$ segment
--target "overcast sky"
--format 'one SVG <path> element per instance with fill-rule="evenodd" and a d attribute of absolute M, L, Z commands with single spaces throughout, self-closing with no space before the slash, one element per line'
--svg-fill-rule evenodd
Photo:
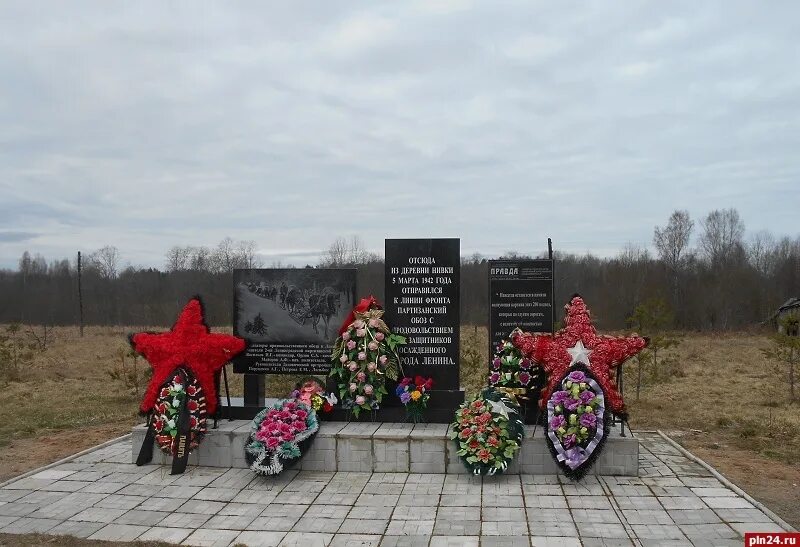
<path fill-rule="evenodd" d="M 797 236 L 800 199 L 800 2 L 470 2 L 466 1 L 310 2 L 37 2 L 0 3 L 0 267 L 14 267 L 24 249 L 55 259 L 113 243 L 132 265 L 163 266 L 166 249 L 175 244 L 214 245 L 225 236 L 256 241 L 266 262 L 312 263 L 337 235 L 359 234 L 370 249 L 382 253 L 384 237 L 461 237 L 462 254 L 498 255 L 508 250 L 538 253 L 550 235 L 558 250 L 613 255 L 627 243 L 650 246 L 654 224 L 664 224 L 672 210 L 685 207 L 696 220 L 714 208 L 737 207 L 750 233 L 765 228 L 779 235 Z"/>

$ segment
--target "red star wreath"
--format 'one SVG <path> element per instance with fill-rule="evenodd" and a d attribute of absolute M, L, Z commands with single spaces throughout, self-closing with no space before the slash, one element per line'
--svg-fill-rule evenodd
<path fill-rule="evenodd" d="M 597 379 L 605 394 L 608 407 L 618 415 L 626 417 L 626 410 L 622 396 L 617 390 L 611 371 L 643 349 L 647 344 L 647 339 L 634 335 L 627 337 L 616 337 L 605 335 L 598 335 L 591 321 L 589 310 L 581 297 L 576 294 L 565 307 L 566 313 L 564 321 L 565 327 L 554 335 L 522 333 L 512 338 L 512 343 L 526 356 L 541 366 L 547 375 L 547 383 L 541 392 L 539 404 L 543 409 L 557 385 L 570 368 L 581 363 L 585 365 Z"/>
<path fill-rule="evenodd" d="M 193 298 L 185 306 L 171 331 L 164 333 L 142 332 L 131 336 L 131 343 L 135 351 L 144 356 L 153 369 L 153 374 L 140 407 L 141 412 L 145 414 L 151 410 L 156 402 L 161 387 L 180 366 L 192 372 L 205 394 L 208 414 L 212 415 L 216 412 L 218 397 L 214 378 L 224 365 L 245 348 L 245 340 L 230 335 L 210 333 L 209 327 L 205 324 L 202 304 L 198 298 Z"/>

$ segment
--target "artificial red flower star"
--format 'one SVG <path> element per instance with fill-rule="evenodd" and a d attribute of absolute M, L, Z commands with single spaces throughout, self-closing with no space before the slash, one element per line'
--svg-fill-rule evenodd
<path fill-rule="evenodd" d="M 153 374 L 139 409 L 145 414 L 153 408 L 162 385 L 178 367 L 182 366 L 193 373 L 205 394 L 208 413 L 214 415 L 217 405 L 217 396 L 214 378 L 225 364 L 245 349 L 245 340 L 229 335 L 211 333 L 204 320 L 202 304 L 198 298 L 192 298 L 184 308 L 171 331 L 164 333 L 143 332 L 131 336 L 131 343 L 135 351 L 141 354 L 151 364 Z"/>
<path fill-rule="evenodd" d="M 565 306 L 566 314 L 564 320 L 565 326 L 554 335 L 524 333 L 518 334 L 512 338 L 512 343 L 527 357 L 540 365 L 547 375 L 547 383 L 541 392 L 539 403 L 541 409 L 545 407 L 554 389 L 573 365 L 580 363 L 586 365 L 603 389 L 607 406 L 616 414 L 625 417 L 626 411 L 624 402 L 611 375 L 611 370 L 638 353 L 647 345 L 647 339 L 634 335 L 627 337 L 616 337 L 605 335 L 598 335 L 591 321 L 589 310 L 580 296 L 576 296 Z"/>

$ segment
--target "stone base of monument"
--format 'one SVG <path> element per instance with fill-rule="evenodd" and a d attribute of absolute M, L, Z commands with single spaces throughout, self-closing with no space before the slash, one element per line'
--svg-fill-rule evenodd
<path fill-rule="evenodd" d="M 405 408 L 396 397 L 386 397 L 379 410 L 373 412 L 363 411 L 357 418 L 349 411 L 337 407 L 331 412 L 321 416 L 322 421 L 403 422 L 407 420 Z M 425 412 L 425 420 L 430 423 L 448 424 L 452 421 L 455 410 L 464 402 L 464 390 L 431 390 L 431 402 Z M 249 420 L 254 418 L 264 407 L 278 400 L 274 398 L 261 399 L 260 404 L 246 406 L 242 397 L 231 397 L 231 406 L 227 406 L 227 399 L 223 396 L 220 411 L 221 418 L 232 418 L 236 420 Z M 392 394 L 396 385 L 393 381 L 386 386 Z M 336 393 L 336 385 L 330 384 L 328 390 Z"/>
<path fill-rule="evenodd" d="M 408 421 L 406 409 L 397 397 L 386 397 L 379 410 L 372 412 L 361 412 L 357 418 L 348 410 L 336 408 L 331 412 L 322 415 L 322 421 L 345 422 L 391 422 L 400 423 Z M 465 394 L 463 390 L 432 390 L 429 404 L 424 413 L 425 422 L 435 424 L 448 424 L 453 421 L 455 411 L 464 401 Z M 393 381 L 386 386 L 392 394 L 396 385 Z"/>
<path fill-rule="evenodd" d="M 320 429 L 310 449 L 295 468 L 304 470 L 323 471 L 443 473 L 467 473 L 465 466 L 456 454 L 455 443 L 447 437 L 449 424 L 426 424 L 347 422 L 321 422 Z M 230 468 L 247 468 L 244 455 L 244 445 L 250 430 L 250 421 L 220 421 L 218 429 L 209 430 L 200 448 L 189 456 L 190 465 Z M 631 433 L 623 438 L 615 427 L 610 433 L 602 453 L 590 472 L 599 475 L 638 476 L 639 442 Z M 521 450 L 507 472 L 511 474 L 559 474 L 559 469 L 552 458 L 540 427 L 526 426 L 526 433 Z M 132 462 L 136 460 L 146 432 L 145 425 L 132 428 Z M 172 459 L 156 448 L 153 463 L 169 464 Z"/>

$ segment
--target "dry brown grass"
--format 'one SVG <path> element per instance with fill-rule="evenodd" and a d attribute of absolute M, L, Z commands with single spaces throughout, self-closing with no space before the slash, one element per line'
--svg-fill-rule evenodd
<path fill-rule="evenodd" d="M 788 404 L 788 389 L 760 351 L 771 343 L 765 335 L 748 333 L 686 334 L 681 344 L 671 352 L 679 364 L 677 373 L 658 383 L 646 376 L 640 400 L 636 402 L 634 388 L 635 360 L 626 367 L 626 396 L 633 429 L 660 429 L 674 433 L 686 445 L 797 525 L 800 521 L 797 488 L 790 485 L 800 483 L 800 405 Z M 46 351 L 37 355 L 31 366 L 23 371 L 21 381 L 0 385 L 0 480 L 67 455 L 129 430 L 139 420 L 137 409 L 141 392 L 137 395 L 117 381 L 111 380 L 106 371 L 120 361 L 120 354 L 128 351 L 127 334 L 146 328 L 88 327 L 82 339 L 75 327 L 54 328 L 54 339 Z M 486 328 L 462 327 L 461 385 L 472 395 L 485 384 L 487 359 Z M 290 376 L 268 376 L 267 394 L 278 396 L 287 395 L 297 377 Z M 233 395 L 242 393 L 242 376 L 230 373 L 231 391 Z M 147 365 L 141 358 L 138 365 L 144 369 Z M 231 329 L 214 329 L 227 333 Z"/>
<path fill-rule="evenodd" d="M 761 351 L 772 343 L 764 334 L 722 333 L 712 335 L 689 334 L 674 351 L 681 374 L 659 383 L 650 383 L 644 387 L 638 402 L 629 390 L 628 398 L 632 428 L 656 428 L 665 430 L 692 452 L 711 464 L 727 477 L 797 528 L 800 524 L 800 404 L 790 404 L 787 380 L 775 371 L 775 364 L 766 359 Z M 631 366 L 625 374 L 630 387 L 635 366 Z"/>
<path fill-rule="evenodd" d="M 137 420 L 137 397 L 110 380 L 106 372 L 119 358 L 119 350 L 126 350 L 126 330 L 110 328 L 86 328 L 84 339 L 78 336 L 78 328 L 54 328 L 53 338 L 46 351 L 36 354 L 32 362 L 22 371 L 19 381 L 7 383 L 0 377 L 0 390 L 3 402 L 0 406 L 0 480 L 70 454 L 107 439 L 125 433 Z"/>
<path fill-rule="evenodd" d="M 109 328 L 88 328 L 83 339 L 79 338 L 77 329 L 71 328 L 54 328 L 53 339 L 46 351 L 37 354 L 31 364 L 22 371 L 20 381 L 13 381 L 2 386 L 4 404 L 0 408 L 0 447 L 17 438 L 39 434 L 48 430 L 63 430 L 119 422 L 134 423 L 136 414 L 135 394 L 126 392 L 109 379 L 106 370 L 119 360 L 119 352 L 126 350 L 125 330 Z M 140 363 L 139 367 L 147 367 L 146 363 Z"/>
<path fill-rule="evenodd" d="M 629 390 L 627 398 L 630 408 L 632 428 L 688 431 L 706 448 L 719 449 L 721 443 L 753 452 L 784 463 L 795 464 L 800 463 L 800 405 L 790 404 L 788 382 L 775 371 L 775 364 L 764 357 L 762 349 L 768 348 L 771 342 L 765 335 L 740 333 L 723 333 L 712 335 L 689 334 L 674 351 L 681 374 L 671 376 L 666 382 L 650 383 L 644 386 L 639 402 Z M 632 386 L 635 369 L 635 363 L 626 370 L 627 385 Z"/>
<path fill-rule="evenodd" d="M 646 374 L 640 401 L 635 400 L 634 388 L 636 361 L 632 360 L 626 367 L 626 396 L 633 428 L 695 431 L 724 437 L 735 445 L 787 463 L 798 463 L 800 456 L 800 405 L 788 404 L 788 390 L 761 352 L 770 343 L 766 336 L 755 334 L 686 334 L 681 344 L 669 353 L 678 361 L 679 374 L 657 382 Z M 0 407 L 0 448 L 14 440 L 53 431 L 119 423 L 127 425 L 137 422 L 137 404 L 141 394 L 110 378 L 107 371 L 119 364 L 121 356 L 129 350 L 127 334 L 147 328 L 88 327 L 82 339 L 75 327 L 54 328 L 52 341 L 45 352 L 37 354 L 31 366 L 23 371 L 21 380 L 3 385 L 3 403 Z M 487 363 L 486 328 L 466 326 L 462 330 L 461 384 L 471 396 L 485 384 Z M 267 392 L 275 396 L 287 395 L 297 376 L 273 376 L 267 378 Z M 232 396 L 242 394 L 242 376 L 230 373 L 229 378 Z M 140 358 L 137 364 L 142 375 L 150 366 Z M 130 367 L 132 360 L 127 357 L 126 364 Z"/>

